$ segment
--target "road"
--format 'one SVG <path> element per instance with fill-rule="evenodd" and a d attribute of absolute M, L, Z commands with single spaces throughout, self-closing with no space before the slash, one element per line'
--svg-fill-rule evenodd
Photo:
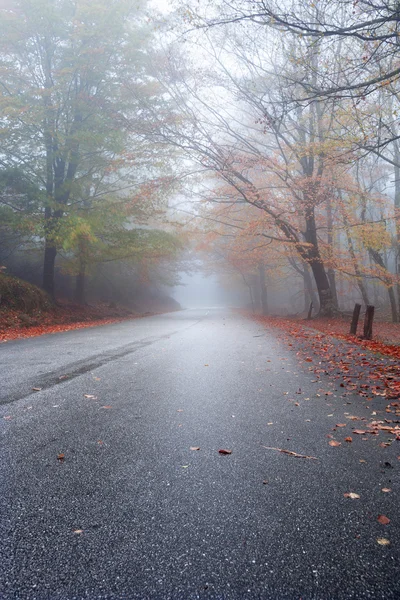
<path fill-rule="evenodd" d="M 329 447 L 327 436 L 335 423 L 343 423 L 350 398 L 317 396 L 314 376 L 298 363 L 294 352 L 263 326 L 229 311 L 206 309 L 182 311 L 104 326 L 0 344 L 2 449 L 1 456 L 1 599 L 152 599 L 190 600 L 199 598 L 220 600 L 267 599 L 285 600 L 400 599 L 400 535 L 398 501 L 400 443 L 383 450 L 375 443 L 358 438 L 340 448 Z M 350 410 L 357 415 L 365 414 L 365 404 L 354 396 Z M 281 448 L 316 458 L 300 458 L 268 448 Z M 377 522 L 378 513 L 391 517 L 390 525 Z M 356 492 L 361 499 L 344 498 L 344 492 Z M 390 546 L 378 545 L 377 538 L 390 539 Z M 231 455 L 220 455 L 219 449 L 233 450 Z M 393 490 L 382 494 L 383 486 Z"/>

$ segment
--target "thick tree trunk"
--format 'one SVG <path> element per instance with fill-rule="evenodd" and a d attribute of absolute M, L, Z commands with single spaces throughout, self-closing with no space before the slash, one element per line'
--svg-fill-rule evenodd
<path fill-rule="evenodd" d="M 259 275 L 260 289 L 260 296 L 262 312 L 264 316 L 268 315 L 268 309 L 267 292 L 265 276 L 265 267 L 261 262 L 258 266 Z"/>
<path fill-rule="evenodd" d="M 314 277 L 317 288 L 320 307 L 319 315 L 329 317 L 333 316 L 335 309 L 334 303 L 330 287 L 328 278 L 323 265 L 319 260 L 313 260 L 310 264 Z"/>
<path fill-rule="evenodd" d="M 304 264 L 303 278 L 305 299 L 305 313 L 309 310 L 310 303 L 312 302 L 314 310 L 317 311 L 318 309 L 318 302 L 317 297 L 314 291 L 312 278 L 309 271 L 307 264 Z"/>
<path fill-rule="evenodd" d="M 316 227 L 314 209 L 312 205 L 312 198 L 305 202 L 309 204 L 305 215 L 306 227 L 305 237 L 307 242 L 310 246 L 305 254 L 305 258 L 313 273 L 318 293 L 320 306 L 319 315 L 331 317 L 335 311 L 334 301 L 328 277 L 324 267 L 323 261 L 319 249 Z"/>

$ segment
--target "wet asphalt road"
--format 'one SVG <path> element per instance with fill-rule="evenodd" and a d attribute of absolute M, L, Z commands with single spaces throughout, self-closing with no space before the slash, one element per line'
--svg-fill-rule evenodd
<path fill-rule="evenodd" d="M 347 413 L 370 416 L 361 398 L 342 398 L 339 390 L 329 397 L 317 396 L 315 379 L 278 338 L 258 324 L 226 311 L 214 309 L 178 312 L 110 325 L 0 344 L 1 482 L 1 599 L 237 599 L 317 600 L 334 599 L 400 599 L 399 441 L 382 450 L 376 441 L 363 441 L 360 436 L 339 448 L 331 448 L 326 437 L 335 423 L 343 423 Z M 314 457 L 318 460 L 296 458 L 262 446 L 282 448 Z M 377 523 L 377 514 L 390 516 L 389 526 Z M 352 491 L 361 495 L 358 500 L 345 499 L 343 493 Z M 383 536 L 392 543 L 383 547 L 376 543 Z M 233 450 L 231 455 L 219 455 L 220 448 Z M 381 493 L 383 486 L 393 489 L 391 493 Z"/>

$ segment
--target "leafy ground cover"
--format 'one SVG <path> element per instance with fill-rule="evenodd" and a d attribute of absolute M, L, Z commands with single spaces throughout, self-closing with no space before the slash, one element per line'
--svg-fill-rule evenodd
<path fill-rule="evenodd" d="M 103 303 L 98 303 L 93 306 L 84 306 L 59 301 L 58 305 L 49 307 L 45 310 L 38 309 L 30 311 L 29 314 L 19 309 L 0 305 L 0 343 L 19 338 L 33 337 L 41 335 L 82 328 L 108 324 L 127 319 L 138 317 L 139 315 L 121 307 L 112 307 Z"/>
<path fill-rule="evenodd" d="M 333 431 L 340 430 L 350 424 L 345 431 L 349 433 L 340 441 L 333 439 L 328 443 L 333 446 L 339 446 L 344 442 L 351 443 L 354 436 L 376 436 L 381 432 L 386 436 L 380 445 L 387 446 L 396 440 L 400 442 L 400 348 L 395 325 L 385 323 L 377 324 L 375 331 L 379 333 L 381 341 L 366 341 L 346 333 L 344 321 L 322 320 L 305 321 L 257 316 L 255 318 L 268 328 L 278 329 L 280 339 L 295 352 L 299 360 L 314 376 L 313 382 L 320 386 L 317 390 L 316 396 L 323 398 L 340 394 L 341 398 L 358 395 L 372 411 L 369 418 L 349 414 L 347 418 L 348 422 L 337 424 Z"/>

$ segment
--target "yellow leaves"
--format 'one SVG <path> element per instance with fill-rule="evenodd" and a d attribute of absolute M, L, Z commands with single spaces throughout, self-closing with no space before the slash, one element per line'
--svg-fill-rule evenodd
<path fill-rule="evenodd" d="M 352 235 L 357 239 L 367 248 L 378 251 L 382 250 L 386 247 L 389 247 L 391 243 L 390 235 L 386 228 L 385 223 L 366 223 L 354 228 L 353 227 Z"/>

